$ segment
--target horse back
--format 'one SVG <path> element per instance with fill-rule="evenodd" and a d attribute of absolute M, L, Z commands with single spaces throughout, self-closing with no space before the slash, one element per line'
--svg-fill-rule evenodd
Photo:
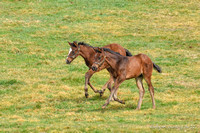
<path fill-rule="evenodd" d="M 114 43 L 110 44 L 109 44 L 103 47 L 103 48 L 107 48 L 113 50 L 111 51 L 117 52 L 122 55 L 125 56 L 126 56 L 126 51 L 121 45 Z"/>

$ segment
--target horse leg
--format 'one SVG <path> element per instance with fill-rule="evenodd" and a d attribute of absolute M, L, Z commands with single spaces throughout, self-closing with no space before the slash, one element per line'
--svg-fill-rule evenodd
<path fill-rule="evenodd" d="M 111 93 L 112 86 L 113 82 L 114 84 L 113 77 L 110 77 L 110 81 L 108 85 L 107 86 L 107 87 Z"/>
<path fill-rule="evenodd" d="M 113 82 L 114 84 L 113 78 L 112 79 L 108 85 L 107 87 L 111 93 L 112 87 Z M 117 92 L 115 90 L 114 96 L 118 97 L 117 96 Z M 114 98 L 112 98 L 111 101 L 114 101 Z"/>
<path fill-rule="evenodd" d="M 87 85 L 89 85 L 95 93 L 96 93 L 100 92 L 94 88 L 91 84 L 90 81 L 89 81 L 92 76 L 95 72 L 90 69 L 87 73 L 86 71 L 85 78 L 85 88 L 84 86 L 85 93 L 85 97 L 88 98 L 89 94 L 88 93 L 88 89 Z"/>
<path fill-rule="evenodd" d="M 107 87 L 111 93 L 112 84 L 113 82 L 112 69 L 111 68 L 107 68 L 108 73 L 109 71 L 110 77 L 110 78 L 102 88 L 99 92 L 100 94 L 100 96 L 102 96 L 106 88 Z"/>
<path fill-rule="evenodd" d="M 154 110 L 156 108 L 155 103 L 154 94 L 154 90 L 153 86 L 151 82 L 151 76 L 147 77 L 146 76 L 144 77 L 146 82 L 147 82 L 148 86 L 148 90 L 149 90 L 152 101 L 152 104 Z"/>
<path fill-rule="evenodd" d="M 140 110 L 142 102 L 142 100 L 144 96 L 145 90 L 144 91 L 143 82 L 142 84 L 143 77 L 137 77 L 136 79 L 136 83 L 139 90 L 139 99 L 138 104 L 136 110 Z"/>
<path fill-rule="evenodd" d="M 111 81 L 112 83 L 112 75 L 110 78 L 102 88 L 99 92 L 100 94 L 100 96 L 102 96 L 104 92 L 107 87 L 107 85 L 108 87 Z M 110 90 L 111 86 L 109 89 L 111 92 L 111 88 Z"/>
<path fill-rule="evenodd" d="M 107 86 L 107 87 L 111 93 L 112 85 L 115 81 L 113 80 L 117 80 L 113 78 L 113 70 L 110 68 L 109 68 L 107 69 L 110 74 L 110 80 L 109 78 L 110 81 Z M 114 94 L 115 96 L 116 98 L 117 96 L 117 92 L 116 90 Z M 112 97 L 112 102 L 114 100 Z"/>
<path fill-rule="evenodd" d="M 114 96 L 113 94 L 113 99 L 118 102 L 122 104 L 125 104 L 125 102 L 121 100 L 120 101 L 117 97 L 117 93 L 119 86 L 115 91 Z"/>
<path fill-rule="evenodd" d="M 117 80 L 114 79 L 115 82 L 114 82 L 114 86 L 112 87 L 112 89 L 111 89 L 111 93 L 105 104 L 102 106 L 102 108 L 105 108 L 110 102 L 112 100 L 112 98 L 114 98 L 115 96 L 114 94 L 115 94 L 115 92 L 116 92 L 119 86 L 124 80 L 119 78 Z M 118 98 L 117 99 L 115 99 L 116 101 L 120 101 L 120 103 L 123 103 L 124 102 L 119 100 Z M 118 99 L 118 100 L 117 99 Z"/>
<path fill-rule="evenodd" d="M 106 101 L 106 103 L 102 106 L 103 110 L 110 102 L 111 101 L 115 91 L 115 90 L 114 86 L 111 90 L 111 93 L 109 97 Z"/>

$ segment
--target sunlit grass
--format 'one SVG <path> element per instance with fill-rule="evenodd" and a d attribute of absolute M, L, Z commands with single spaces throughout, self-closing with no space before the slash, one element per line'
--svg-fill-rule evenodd
<path fill-rule="evenodd" d="M 1 9 L 0 28 L 0 93 L 1 97 L 0 102 L 0 131 L 5 132 L 55 132 L 59 131 L 72 132 L 198 132 L 200 127 L 200 112 L 199 108 L 200 84 L 199 79 L 200 67 L 200 45 L 199 0 L 169 0 L 165 1 L 151 0 L 142 1 L 132 0 L 113 0 L 109 1 L 101 0 L 90 1 L 84 0 L 68 1 L 62 0 L 54 1 L 48 0 L 24 1 L 4 0 L 0 2 Z M 162 68 L 163 74 L 153 71 L 152 82 L 155 88 L 155 97 L 157 109 L 153 111 L 149 93 L 145 81 L 144 84 L 146 90 L 142 106 L 140 111 L 135 110 L 139 96 L 137 87 L 134 79 L 126 81 L 120 86 L 118 93 L 119 98 L 125 100 L 125 105 L 113 102 L 103 111 L 101 107 L 109 95 L 108 89 L 101 98 L 89 88 L 89 99 L 84 98 L 84 76 L 88 69 L 85 65 L 84 61 L 80 56 L 69 65 L 65 65 L 65 61 L 69 48 L 67 41 L 83 41 L 94 46 L 103 46 L 110 43 L 118 43 L 129 50 L 133 54 L 143 53 L 148 55 L 152 60 Z M 97 73 L 92 77 L 91 82 L 97 89 L 101 88 L 109 78 L 108 72 L 104 70 Z"/>

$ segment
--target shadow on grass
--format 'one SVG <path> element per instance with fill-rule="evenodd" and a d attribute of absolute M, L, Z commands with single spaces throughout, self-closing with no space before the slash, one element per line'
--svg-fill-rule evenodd
<path fill-rule="evenodd" d="M 116 101 L 112 101 L 105 109 L 102 109 L 103 104 L 101 105 L 97 108 L 90 109 L 87 111 L 92 112 L 99 112 L 103 113 L 106 112 L 121 111 L 132 110 L 139 111 L 137 110 L 136 109 L 137 105 L 137 101 L 136 103 L 131 102 L 130 104 L 130 102 L 127 104 L 123 104 L 117 103 L 119 104 L 111 105 L 113 104 L 111 103 Z M 157 100 L 157 109 L 160 108 L 169 106 L 170 107 L 171 107 L 178 104 L 177 102 L 166 102 L 168 103 L 160 101 Z M 141 110 L 144 110 L 142 111 L 152 109 L 152 103 L 150 102 L 144 102 L 141 107 Z M 128 102 L 127 100 L 126 102 Z"/>
<path fill-rule="evenodd" d="M 119 103 L 119 105 L 108 105 L 106 108 L 102 109 L 102 105 L 100 106 L 99 107 L 99 108 L 89 110 L 87 111 L 94 112 L 99 112 L 103 113 L 107 112 L 111 112 L 115 111 L 113 112 L 117 111 L 115 112 L 122 111 L 133 110 L 138 111 L 136 109 L 137 105 L 129 104 L 123 104 L 123 105 Z"/>
<path fill-rule="evenodd" d="M 21 88 L 21 86 L 27 84 L 23 81 L 15 80 L 16 79 L 11 79 L 9 80 L 0 80 L 0 94 L 7 94 L 12 92 Z"/>
<path fill-rule="evenodd" d="M 98 94 L 96 95 L 88 98 L 88 99 L 93 101 L 100 100 L 106 100 L 108 98 L 106 96 L 102 96 L 102 97 Z"/>
<path fill-rule="evenodd" d="M 108 98 L 105 96 L 100 97 L 100 95 L 99 94 L 95 94 L 97 95 L 89 96 L 87 99 L 85 96 L 79 97 L 67 98 L 69 99 L 65 98 L 64 101 L 70 101 L 74 102 L 75 100 L 76 103 L 80 103 L 82 101 L 104 101 Z"/>
<path fill-rule="evenodd" d="M 16 84 L 24 84 L 24 82 L 13 79 L 11 80 L 0 80 L 0 86 L 8 87 L 9 86 Z"/>
<path fill-rule="evenodd" d="M 82 95 L 78 97 L 74 96 L 76 97 L 66 98 L 67 97 L 62 98 L 59 98 L 59 96 L 56 100 L 57 102 L 55 106 L 60 109 L 76 109 L 73 111 L 78 113 L 83 112 L 101 112 L 101 113 L 113 111 L 115 112 L 120 111 L 135 110 L 137 106 L 138 102 L 137 100 L 127 99 L 125 101 L 126 104 L 121 104 L 115 101 L 111 101 L 109 105 L 104 109 L 102 109 L 103 104 L 105 103 L 108 97 L 107 95 L 101 97 L 97 94 L 94 95 L 94 94 L 87 98 L 83 95 Z M 172 107 L 178 104 L 177 102 L 168 102 L 160 100 L 156 100 L 156 106 L 159 110 L 159 108 L 168 107 Z M 144 98 L 143 101 L 141 108 L 142 111 L 152 109 L 152 103 L 150 98 Z M 72 103 L 70 104 L 67 103 Z M 54 98 L 53 99 L 55 100 Z M 68 105 L 70 106 L 67 106 Z"/>

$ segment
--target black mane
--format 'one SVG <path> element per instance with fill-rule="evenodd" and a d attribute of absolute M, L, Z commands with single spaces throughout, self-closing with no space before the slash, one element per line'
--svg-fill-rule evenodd
<path fill-rule="evenodd" d="M 107 48 L 103 48 L 103 50 L 109 52 L 113 54 L 122 55 L 120 53 L 116 52 L 113 51 Z"/>
<path fill-rule="evenodd" d="M 120 53 L 116 52 L 113 51 L 107 48 L 103 48 L 103 50 L 109 52 L 113 54 L 122 55 Z M 93 48 L 97 48 L 95 47 L 94 47 L 84 42 L 79 42 L 78 45 L 80 45 L 87 46 Z M 96 50 L 94 51 L 98 52 L 100 51 Z"/>
<path fill-rule="evenodd" d="M 82 45 L 91 47 L 92 48 L 94 47 L 88 44 L 83 42 L 79 42 L 78 45 Z"/>

